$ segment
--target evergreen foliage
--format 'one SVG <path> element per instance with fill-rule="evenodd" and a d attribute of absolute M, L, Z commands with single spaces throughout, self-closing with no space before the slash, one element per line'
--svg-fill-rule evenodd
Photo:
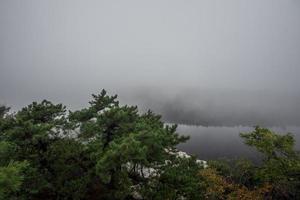
<path fill-rule="evenodd" d="M 161 117 L 152 112 L 140 113 L 136 106 L 119 105 L 116 94 L 111 97 L 103 89 L 99 95 L 93 95 L 88 107 L 77 111 L 66 113 L 66 107 L 61 104 L 54 104 L 46 100 L 39 103 L 35 102 L 15 113 L 8 113 L 9 108 L 0 106 L 0 199 L 117 199 L 230 199 L 278 199 L 299 198 L 299 181 L 300 173 L 299 155 L 294 149 L 294 139 L 291 134 L 279 135 L 267 129 L 256 127 L 253 132 L 240 134 L 246 144 L 254 147 L 265 156 L 262 164 L 256 165 L 246 160 L 241 160 L 234 162 L 211 161 L 207 169 L 193 157 L 178 157 L 176 146 L 181 142 L 185 142 L 188 138 L 179 135 L 176 131 L 176 125 L 166 125 L 161 121 Z"/>

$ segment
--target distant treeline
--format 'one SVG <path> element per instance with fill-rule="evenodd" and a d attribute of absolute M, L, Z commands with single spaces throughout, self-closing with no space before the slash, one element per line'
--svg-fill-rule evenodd
<path fill-rule="evenodd" d="M 100 94 L 94 95 L 87 108 L 73 112 L 67 112 L 66 107 L 61 104 L 54 104 L 46 100 L 39 103 L 35 102 L 15 113 L 10 113 L 8 107 L 0 106 L 0 199 L 98 199 L 109 200 L 128 199 L 171 200 L 184 199 L 188 200 L 211 199 L 300 199 L 300 161 L 299 153 L 294 150 L 294 139 L 291 134 L 279 135 L 265 128 L 257 127 L 250 133 L 240 133 L 245 143 L 263 154 L 263 162 L 257 165 L 248 160 L 222 160 L 208 161 L 208 167 L 194 157 L 178 156 L 176 147 L 179 143 L 187 141 L 188 137 L 180 136 L 176 131 L 176 125 L 167 125 L 162 122 L 161 117 L 150 111 L 140 114 L 136 106 L 121 106 L 117 100 L 117 96 L 109 96 L 103 89 Z"/>

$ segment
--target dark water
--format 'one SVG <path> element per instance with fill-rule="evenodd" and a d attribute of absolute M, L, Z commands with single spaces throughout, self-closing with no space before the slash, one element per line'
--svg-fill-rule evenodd
<path fill-rule="evenodd" d="M 255 129 L 252 127 L 245 127 L 241 126 L 233 127 L 211 127 L 195 126 L 179 125 L 177 131 L 183 135 L 189 135 L 190 139 L 186 143 L 178 145 L 178 149 L 197 156 L 200 159 L 207 160 L 211 159 L 228 158 L 238 158 L 242 157 L 251 159 L 252 160 L 258 160 L 259 154 L 253 149 L 244 144 L 242 140 L 239 136 L 239 132 L 249 132 Z M 269 128 L 275 132 L 284 133 L 289 132 L 293 134 L 296 140 L 296 149 L 299 150 L 300 148 L 300 127 L 289 127 L 283 128 L 277 127 Z"/>

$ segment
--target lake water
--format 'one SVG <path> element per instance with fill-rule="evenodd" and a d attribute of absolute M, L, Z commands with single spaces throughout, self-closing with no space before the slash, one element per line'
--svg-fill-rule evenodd
<path fill-rule="evenodd" d="M 245 145 L 239 135 L 240 132 L 249 132 L 255 129 L 252 127 L 245 127 L 241 126 L 233 127 L 211 127 L 197 126 L 179 125 L 177 130 L 180 134 L 185 135 L 189 135 L 190 139 L 185 143 L 179 145 L 178 149 L 197 156 L 200 159 L 207 160 L 211 159 L 228 158 L 237 158 L 241 157 L 248 158 L 252 160 L 257 160 L 259 155 L 254 149 Z M 299 150 L 300 148 L 300 127 L 289 127 L 283 128 L 277 127 L 269 128 L 275 132 L 284 133 L 289 132 L 293 134 L 296 140 L 296 149 Z"/>

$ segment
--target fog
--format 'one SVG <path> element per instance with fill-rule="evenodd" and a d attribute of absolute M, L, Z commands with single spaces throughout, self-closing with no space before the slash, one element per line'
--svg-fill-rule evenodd
<path fill-rule="evenodd" d="M 159 90 L 152 90 L 148 87 L 140 90 L 134 90 L 133 94 L 120 95 L 130 97 L 129 99 L 125 99 L 124 102 L 134 102 L 145 110 L 149 108 L 162 115 L 163 119 L 168 122 L 173 123 L 192 125 L 211 126 L 253 126 L 257 125 L 266 126 L 300 126 L 300 95 L 281 91 L 251 90 L 232 90 L 212 89 L 208 90 L 200 89 L 188 89 L 178 92 L 163 92 Z"/>
<path fill-rule="evenodd" d="M 144 1 L 140 0 L 117 1 L 67 0 L 0 0 L 0 103 L 10 106 L 16 110 L 36 100 L 47 99 L 68 105 L 70 109 L 77 109 L 87 105 L 91 93 L 98 93 L 103 87 L 111 94 L 117 93 L 124 103 L 140 105 L 142 109 L 151 109 L 163 115 L 165 121 L 178 123 L 211 126 L 260 125 L 275 126 L 300 126 L 300 47 L 300 0 L 197 0 L 193 1 L 165 0 Z"/>

